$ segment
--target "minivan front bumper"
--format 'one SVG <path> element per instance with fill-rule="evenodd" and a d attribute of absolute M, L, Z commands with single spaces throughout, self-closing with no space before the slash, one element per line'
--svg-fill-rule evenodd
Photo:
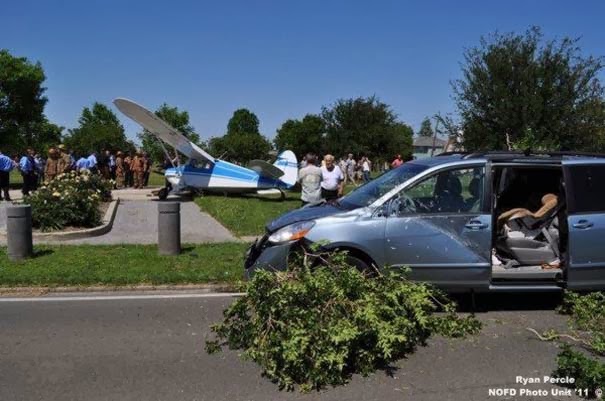
<path fill-rule="evenodd" d="M 282 271 L 287 269 L 288 257 L 291 252 L 298 241 L 294 241 L 281 244 L 272 244 L 268 242 L 268 234 L 256 240 L 249 248 L 246 252 L 244 266 L 246 279 L 250 279 L 256 270 L 264 269 L 265 270 L 278 270 Z"/>

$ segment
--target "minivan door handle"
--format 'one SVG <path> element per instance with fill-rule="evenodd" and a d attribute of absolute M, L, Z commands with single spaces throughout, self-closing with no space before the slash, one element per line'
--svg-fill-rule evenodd
<path fill-rule="evenodd" d="M 479 230 L 484 229 L 488 227 L 488 224 L 482 222 L 478 220 L 472 220 L 465 224 L 465 227 L 468 229 L 475 230 Z"/>
<path fill-rule="evenodd" d="M 579 229 L 587 229 L 593 226 L 593 223 L 587 220 L 581 219 L 583 220 L 580 220 L 576 223 L 573 224 L 573 227 Z"/>

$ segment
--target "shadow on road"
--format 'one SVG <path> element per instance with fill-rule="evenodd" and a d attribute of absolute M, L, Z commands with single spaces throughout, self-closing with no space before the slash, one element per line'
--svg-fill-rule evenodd
<path fill-rule="evenodd" d="M 506 294 L 503 293 L 499 294 L 475 294 L 475 303 L 474 307 L 471 294 L 452 294 L 450 298 L 458 303 L 460 311 L 465 312 L 485 313 L 491 311 L 524 311 L 553 310 L 560 305 L 563 297 L 563 293 L 512 293 Z"/>

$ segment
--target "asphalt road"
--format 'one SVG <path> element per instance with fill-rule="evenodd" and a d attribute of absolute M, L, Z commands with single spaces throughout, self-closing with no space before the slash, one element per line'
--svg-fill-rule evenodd
<path fill-rule="evenodd" d="M 380 371 L 368 377 L 354 376 L 349 385 L 306 394 L 279 391 L 276 386 L 263 377 L 255 363 L 243 361 L 234 350 L 208 356 L 202 348 L 211 324 L 220 319 L 222 310 L 232 299 L 227 297 L 211 298 L 83 300 L 59 300 L 39 302 L 0 302 L 0 400 L 240 400 L 444 400 L 553 399 L 570 400 L 576 397 L 489 397 L 488 388 L 524 387 L 515 383 L 515 376 L 541 377 L 553 371 L 557 349 L 555 345 L 537 340 L 526 328 L 531 326 L 540 332 L 551 327 L 564 329 L 566 320 L 554 312 L 552 299 L 540 303 L 539 296 L 528 297 L 512 296 L 479 300 L 490 311 L 478 313 L 485 326 L 480 336 L 459 340 L 437 338 L 393 366 L 392 373 Z M 526 389 L 551 391 L 552 385 L 525 385 Z"/>

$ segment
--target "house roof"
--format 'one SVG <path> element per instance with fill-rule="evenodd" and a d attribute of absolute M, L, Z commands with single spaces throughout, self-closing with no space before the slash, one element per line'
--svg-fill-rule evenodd
<path fill-rule="evenodd" d="M 427 136 L 419 136 L 414 138 L 413 142 L 413 146 L 425 146 L 432 147 L 434 142 L 434 146 L 437 147 L 441 148 L 441 147 L 445 146 L 446 142 L 445 140 L 439 138 L 435 138 Z"/>

